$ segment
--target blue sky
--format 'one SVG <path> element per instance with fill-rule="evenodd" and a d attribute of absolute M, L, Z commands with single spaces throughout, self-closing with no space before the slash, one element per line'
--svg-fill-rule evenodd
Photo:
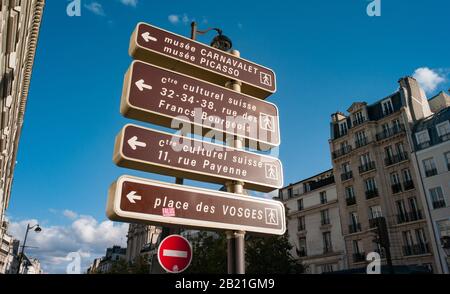
<path fill-rule="evenodd" d="M 8 216 L 14 224 L 12 230 L 22 239 L 21 227 L 28 220 L 36 220 L 48 228 L 53 235 L 30 240 L 40 244 L 48 239 L 58 244 L 58 234 L 81 234 L 73 237 L 77 244 L 93 254 L 86 261 L 106 248 L 108 242 L 124 242 L 125 236 L 119 237 L 127 229 L 116 224 L 114 236 L 96 243 L 92 236 L 84 236 L 77 225 L 93 226 L 93 235 L 111 230 L 105 216 L 105 206 L 108 187 L 119 175 L 128 174 L 169 181 L 174 179 L 121 169 L 114 165 L 111 158 L 115 136 L 123 125 L 130 121 L 120 116 L 119 107 L 123 76 L 131 61 L 128 52 L 129 38 L 137 22 L 144 21 L 188 37 L 192 19 L 199 22 L 200 28 L 220 27 L 232 40 L 242 57 L 274 69 L 278 80 L 278 92 L 268 99 L 279 106 L 282 138 L 280 157 L 284 165 L 285 185 L 315 174 L 331 167 L 328 142 L 330 114 L 338 110 L 345 111 L 354 100 L 373 102 L 395 91 L 400 77 L 417 73 L 430 95 L 449 88 L 450 58 L 449 18 L 450 2 L 443 0 L 426 1 L 382 0 L 381 17 L 370 17 L 366 14 L 367 0 L 330 1 L 241 1 L 232 9 L 225 4 L 208 1 L 81 0 L 81 17 L 70 17 L 65 13 L 69 0 L 47 1 L 31 85 Z M 68 251 L 66 241 L 54 251 L 61 255 L 49 260 L 40 248 L 32 252 L 44 260 L 46 272 L 59 272 L 65 263 L 56 263 Z M 208 43 L 213 34 L 198 38 Z"/>

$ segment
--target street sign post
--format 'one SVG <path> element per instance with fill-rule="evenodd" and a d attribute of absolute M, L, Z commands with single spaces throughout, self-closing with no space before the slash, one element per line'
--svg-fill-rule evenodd
<path fill-rule="evenodd" d="M 187 178 L 221 184 L 225 184 L 229 181 L 235 181 L 244 182 L 249 189 L 265 192 L 269 192 L 283 187 L 283 180 L 282 165 L 279 159 L 218 144 L 211 143 L 128 124 L 122 130 L 117 137 L 114 152 L 114 161 L 118 166 L 177 177 Z"/>
<path fill-rule="evenodd" d="M 189 266 L 192 260 L 192 247 L 187 239 L 179 235 L 171 235 L 162 240 L 158 248 L 158 252 L 157 254 L 159 263 L 163 269 L 170 273 L 179 273 L 185 271 Z"/>
<path fill-rule="evenodd" d="M 139 23 L 136 28 L 131 38 L 129 51 L 131 56 L 136 59 L 150 62 L 156 65 L 171 69 L 211 82 L 223 85 L 230 80 L 236 80 L 242 82 L 242 92 L 263 99 L 276 92 L 276 79 L 275 74 L 272 70 L 262 66 L 201 43 L 144 23 Z"/>
<path fill-rule="evenodd" d="M 148 122 L 167 127 L 172 127 L 174 121 L 186 122 L 193 125 L 199 129 L 197 132 L 204 135 L 211 130 L 215 131 L 213 136 L 226 141 L 222 134 L 242 137 L 246 142 L 245 146 L 249 146 L 250 142 L 254 143 L 261 142 L 261 149 L 280 146 L 280 138 L 278 109 L 274 104 L 206 82 L 162 68 L 138 61 L 134 61 L 126 74 L 121 102 L 121 113 L 126 117 Z"/>
<path fill-rule="evenodd" d="M 235 194 L 160 182 L 127 176 L 121 176 L 110 188 L 107 206 L 107 214 L 110 219 L 115 221 L 136 222 L 144 222 L 150 224 L 163 224 L 169 226 L 179 226 L 196 229 L 221 230 L 232 230 L 245 231 L 263 234 L 283 235 L 286 231 L 284 206 L 281 202 L 247 196 L 239 196 Z"/>

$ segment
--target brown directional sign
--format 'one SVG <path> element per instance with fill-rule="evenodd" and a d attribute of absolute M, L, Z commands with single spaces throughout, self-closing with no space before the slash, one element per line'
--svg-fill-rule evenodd
<path fill-rule="evenodd" d="M 276 91 L 276 78 L 274 72 L 270 69 L 198 42 L 164 30 L 145 23 L 139 23 L 132 36 L 130 44 L 130 55 L 136 59 L 150 62 L 154 64 L 206 80 L 215 83 L 223 85 L 230 80 L 242 81 L 242 92 L 260 98 L 265 98 Z"/>
<path fill-rule="evenodd" d="M 281 202 L 246 196 L 238 196 L 228 193 L 172 184 L 126 176 L 122 176 L 110 188 L 107 207 L 107 215 L 112 221 L 140 222 L 150 224 L 174 226 L 179 225 L 189 228 L 223 230 L 241 230 L 258 233 L 282 235 L 286 231 L 284 206 Z"/>
<path fill-rule="evenodd" d="M 176 121 L 189 123 L 198 127 L 200 132 L 204 135 L 211 130 L 215 138 L 225 139 L 223 134 L 237 135 L 242 138 L 246 139 L 246 146 L 250 145 L 262 149 L 278 146 L 280 145 L 278 110 L 274 104 L 209 83 L 139 61 L 134 61 L 126 75 L 121 103 L 121 111 L 124 116 L 135 119 L 169 127 Z M 174 128 L 179 126 L 175 123 Z M 255 144 L 261 142 L 260 146 Z"/>
<path fill-rule="evenodd" d="M 116 139 L 114 154 L 114 160 L 117 165 L 123 167 L 196 180 L 222 184 L 232 181 L 243 181 L 247 189 L 268 192 L 283 187 L 282 165 L 279 159 L 221 145 L 149 129 L 134 125 L 126 125 L 119 134 Z"/>

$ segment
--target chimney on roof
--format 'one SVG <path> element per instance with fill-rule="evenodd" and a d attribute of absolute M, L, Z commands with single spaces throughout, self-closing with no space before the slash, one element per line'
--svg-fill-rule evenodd
<path fill-rule="evenodd" d="M 409 108 L 413 121 L 417 121 L 426 117 L 432 115 L 429 103 L 428 105 L 428 100 L 424 91 L 420 86 L 416 79 L 412 77 L 409 76 L 402 78 L 398 81 L 400 86 L 400 91 L 404 100 L 406 106 Z"/>

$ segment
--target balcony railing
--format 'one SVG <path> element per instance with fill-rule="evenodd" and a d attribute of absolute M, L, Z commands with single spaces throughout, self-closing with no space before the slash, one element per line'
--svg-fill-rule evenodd
<path fill-rule="evenodd" d="M 412 180 L 408 180 L 403 183 L 403 184 L 405 191 L 411 190 L 414 189 L 415 185 L 414 187 L 414 182 Z"/>
<path fill-rule="evenodd" d="M 347 206 L 355 205 L 356 203 L 356 198 L 354 197 L 348 197 L 347 199 L 346 197 L 346 202 Z"/>
<path fill-rule="evenodd" d="M 359 148 L 364 146 L 368 144 L 369 143 L 367 137 L 364 137 L 360 139 L 355 141 L 355 144 L 356 148 Z"/>
<path fill-rule="evenodd" d="M 404 161 L 408 160 L 408 155 L 406 152 L 402 152 L 402 153 L 397 154 L 390 157 L 386 157 L 385 160 L 385 165 L 388 166 Z"/>
<path fill-rule="evenodd" d="M 353 178 L 353 176 L 352 171 L 347 171 L 349 172 L 342 173 L 341 176 L 341 181 L 345 181 Z"/>
<path fill-rule="evenodd" d="M 321 221 L 321 225 L 329 225 L 330 223 L 330 219 L 328 218 L 322 218 Z"/>
<path fill-rule="evenodd" d="M 378 223 L 378 218 L 373 218 L 369 219 L 369 228 L 376 228 Z"/>
<path fill-rule="evenodd" d="M 394 194 L 396 194 L 402 192 L 402 187 L 400 183 L 395 184 L 391 185 L 393 195 Z"/>
<path fill-rule="evenodd" d="M 397 220 L 398 224 L 407 223 L 407 222 L 411 222 L 423 219 L 423 216 L 421 210 L 416 210 L 418 211 L 413 211 L 400 214 L 397 215 Z"/>
<path fill-rule="evenodd" d="M 354 126 L 354 127 L 359 125 L 365 122 L 366 120 L 366 118 L 365 117 L 361 117 L 361 118 L 356 119 L 352 121 L 352 126 Z"/>
<path fill-rule="evenodd" d="M 332 246 L 330 245 L 326 245 L 328 246 L 324 246 L 323 249 L 323 254 L 325 254 L 333 252 Z"/>
<path fill-rule="evenodd" d="M 436 175 L 437 175 L 437 170 L 436 168 L 432 168 L 432 169 L 425 170 L 425 173 L 426 177 L 430 177 Z"/>
<path fill-rule="evenodd" d="M 427 148 L 431 146 L 431 142 L 429 141 L 425 141 L 417 144 L 419 150 Z"/>
<path fill-rule="evenodd" d="M 307 255 L 306 249 L 302 248 L 303 249 L 296 249 L 297 255 L 300 257 L 306 257 Z"/>
<path fill-rule="evenodd" d="M 362 253 L 354 253 L 353 256 L 353 262 L 361 262 L 366 261 L 366 257 L 365 253 L 361 252 Z"/>
<path fill-rule="evenodd" d="M 432 202 L 433 208 L 434 209 L 436 209 L 446 207 L 445 199 L 444 201 L 443 199 L 441 200 L 434 201 Z"/>
<path fill-rule="evenodd" d="M 343 156 L 351 152 L 352 151 L 352 147 L 351 145 L 347 145 L 347 146 L 341 148 L 333 152 L 333 159 L 335 159 Z"/>
<path fill-rule="evenodd" d="M 375 167 L 375 162 L 373 161 L 371 162 L 370 162 L 366 164 L 359 166 L 359 172 L 360 174 L 363 173 L 373 170 L 374 170 L 376 166 Z"/>
<path fill-rule="evenodd" d="M 444 142 L 450 140 L 450 133 L 448 133 L 446 134 L 440 135 L 439 137 L 441 142 Z"/>
<path fill-rule="evenodd" d="M 405 132 L 405 128 L 403 124 L 401 124 L 385 130 L 384 130 L 376 135 L 376 137 L 377 141 L 378 141 L 389 138 L 398 134 Z"/>
<path fill-rule="evenodd" d="M 371 199 L 376 197 L 379 196 L 378 191 L 377 189 L 372 189 L 374 190 L 369 190 L 365 192 L 366 198 L 367 199 Z"/>
<path fill-rule="evenodd" d="M 404 254 L 406 256 L 417 255 L 426 254 L 430 252 L 428 243 L 421 243 L 419 244 L 418 244 L 403 246 Z"/>
<path fill-rule="evenodd" d="M 349 226 L 349 232 L 350 234 L 354 233 L 362 231 L 361 230 L 361 224 L 359 223 L 355 223 L 350 225 Z"/>

